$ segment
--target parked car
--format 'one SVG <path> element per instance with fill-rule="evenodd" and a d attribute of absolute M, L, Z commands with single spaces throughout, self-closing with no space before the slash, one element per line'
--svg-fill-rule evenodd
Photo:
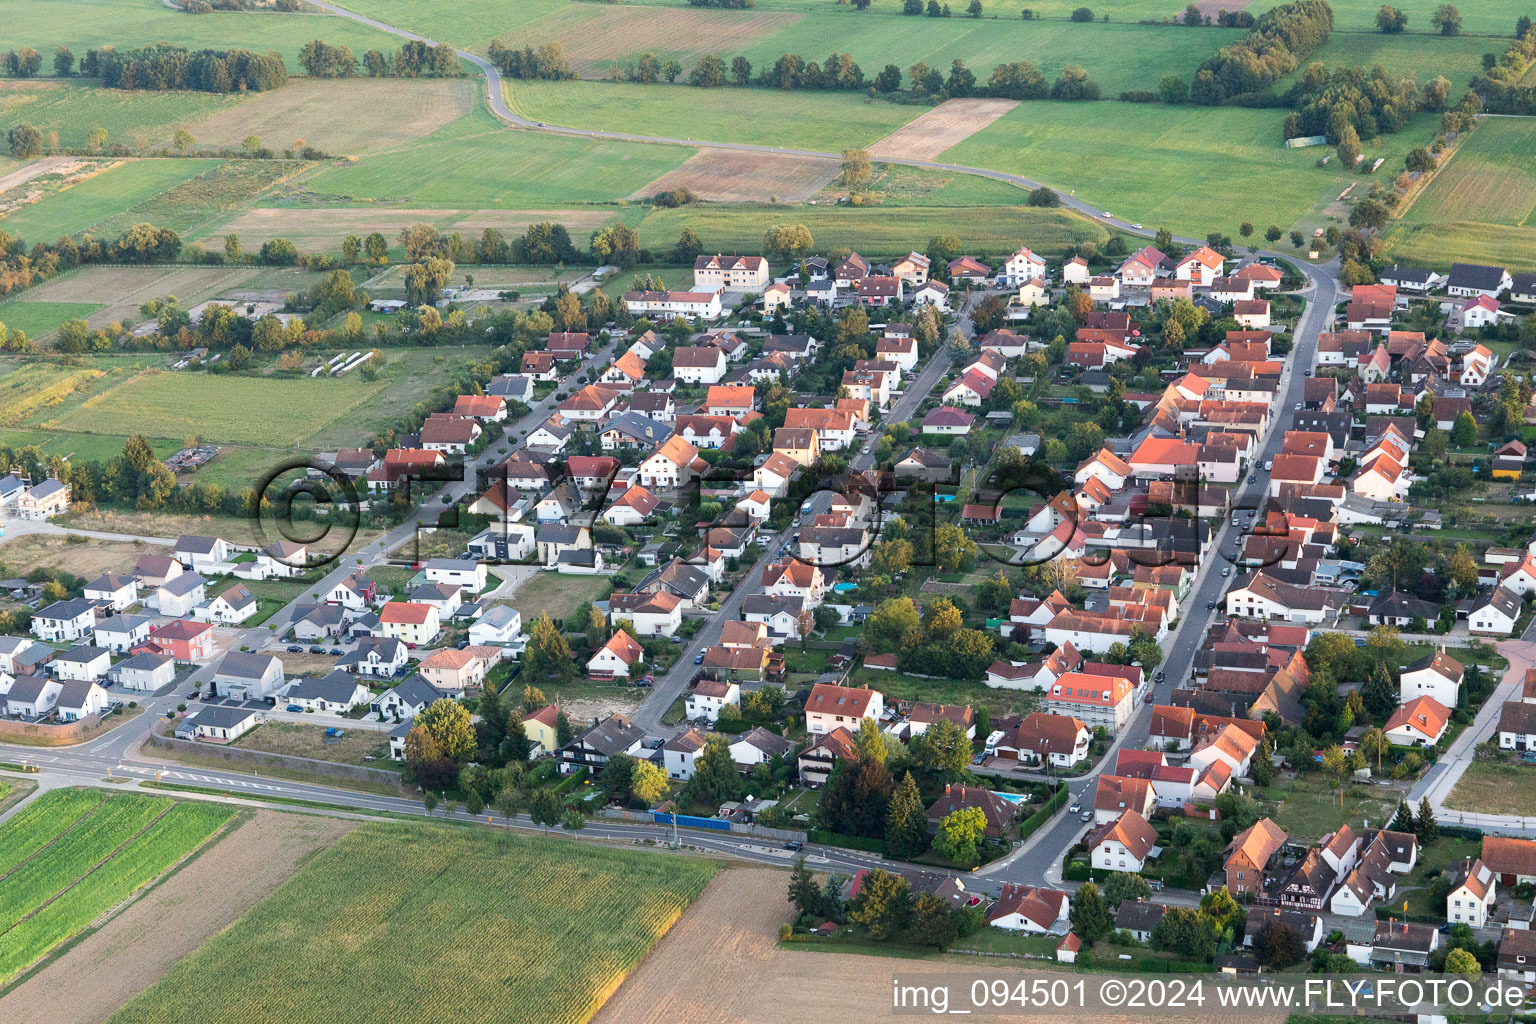
<path fill-rule="evenodd" d="M 1069 808 L 1069 813 L 1078 813 L 1081 809 L 1081 802 L 1078 801 L 1071 804 Z"/>
<path fill-rule="evenodd" d="M 673 635 L 670 639 L 670 642 L 674 644 L 683 644 L 683 638 L 677 635 Z"/>
<path fill-rule="evenodd" d="M 644 677 L 634 682 L 633 686 L 640 688 L 652 688 L 652 680 L 648 677 Z"/>
<path fill-rule="evenodd" d="M 298 645 L 289 645 L 286 649 L 288 653 L 303 653 L 303 648 Z"/>
<path fill-rule="evenodd" d="M 792 841 L 786 841 L 783 845 L 784 849 L 797 852 L 803 849 L 804 845 L 801 841 L 790 840 Z"/>
<path fill-rule="evenodd" d="M 333 648 L 328 652 L 332 656 L 336 656 L 338 657 L 343 656 L 344 652 L 339 648 Z"/>
<path fill-rule="evenodd" d="M 1231 573 L 1231 567 L 1224 567 L 1221 574 L 1223 578 L 1230 577 Z"/>
<path fill-rule="evenodd" d="M 694 665 L 700 665 L 703 663 L 705 655 L 704 652 L 699 652 L 701 653 L 697 654 L 694 660 Z"/>
<path fill-rule="evenodd" d="M 288 712 L 298 713 L 304 711 L 301 706 L 294 704 L 288 704 L 285 709 Z"/>
<path fill-rule="evenodd" d="M 1211 610 L 1216 607 L 1216 603 L 1213 599 L 1206 602 L 1206 606 L 1207 610 Z"/>
<path fill-rule="evenodd" d="M 317 645 L 313 645 L 308 648 L 308 653 L 322 655 L 326 653 L 325 649 L 322 647 Z"/>
<path fill-rule="evenodd" d="M 1084 810 L 1080 816 L 1080 820 L 1084 822 L 1092 821 L 1093 816 L 1093 810 Z"/>

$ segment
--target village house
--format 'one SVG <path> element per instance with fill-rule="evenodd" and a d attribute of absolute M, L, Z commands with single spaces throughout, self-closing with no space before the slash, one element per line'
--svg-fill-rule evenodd
<path fill-rule="evenodd" d="M 866 688 L 852 688 L 829 683 L 816 683 L 806 703 L 806 730 L 812 735 L 824 735 L 840 727 L 856 732 L 862 720 L 868 718 L 877 726 L 885 710 L 881 692 Z"/>

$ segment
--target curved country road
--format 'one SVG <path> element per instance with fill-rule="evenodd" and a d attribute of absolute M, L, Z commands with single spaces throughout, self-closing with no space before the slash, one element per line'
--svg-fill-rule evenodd
<path fill-rule="evenodd" d="M 487 97 L 491 113 L 512 127 L 558 135 L 632 142 L 841 160 L 841 153 L 750 144 L 572 128 L 533 121 L 517 113 L 506 104 L 500 71 L 486 57 L 455 47 L 456 54 L 480 69 L 487 81 Z M 984 168 L 919 159 L 882 157 L 876 162 L 925 169 L 969 174 L 996 180 L 1033 190 L 1046 185 L 1015 174 Z M 350 10 L 328 0 L 306 0 L 314 7 L 405 39 L 440 45 L 434 40 Z M 1057 189 L 1062 205 L 1080 212 L 1105 225 L 1130 233 L 1150 237 L 1156 233 L 1116 218 L 1104 217 L 1102 209 Z M 1180 243 L 1201 244 L 1202 239 L 1175 236 Z"/>

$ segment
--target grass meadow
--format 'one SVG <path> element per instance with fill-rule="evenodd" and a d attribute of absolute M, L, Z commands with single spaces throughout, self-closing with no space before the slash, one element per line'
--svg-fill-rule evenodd
<path fill-rule="evenodd" d="M 96 225 L 216 167 L 221 161 L 206 159 L 150 159 L 133 160 L 46 196 L 37 202 L 20 208 L 0 219 L 0 229 L 31 241 L 50 240 L 91 229 Z"/>
<path fill-rule="evenodd" d="M 1495 259 L 1515 269 L 1536 268 L 1536 122 L 1526 119 L 1487 118 L 1462 142 L 1448 162 L 1389 231 L 1386 241 L 1390 255 L 1404 260 L 1445 268 L 1453 261 Z"/>
<path fill-rule="evenodd" d="M 460 827 L 394 823 L 362 825 L 317 856 L 295 877 L 110 1018 L 113 1024 L 179 1024 L 189 1004 L 206 1020 L 240 1020 L 248 1024 L 338 1024 L 421 1019 L 424 1011 L 438 1024 L 576 1024 L 587 1021 L 703 889 L 717 868 L 708 861 Z"/>
<path fill-rule="evenodd" d="M 708 141 L 726 141 L 833 152 L 869 145 L 924 112 L 926 108 L 868 100 L 864 94 L 789 92 L 754 89 L 731 91 L 727 102 L 711 102 L 709 93 L 689 86 L 648 86 L 623 83 L 579 82 L 516 82 L 507 89 L 513 108 L 526 117 L 564 126 Z"/>
<path fill-rule="evenodd" d="M 8 362 L 0 367 L 0 426 L 20 426 L 31 416 L 63 403 L 78 389 L 91 383 L 104 375 L 101 370 L 89 367 L 70 367 L 44 362 Z"/>
<path fill-rule="evenodd" d="M 99 304 L 87 303 L 16 301 L 0 302 L 0 322 L 12 330 L 22 330 L 35 339 L 52 331 L 65 321 L 74 318 L 84 319 L 103 307 Z"/>
<path fill-rule="evenodd" d="M 928 239 L 943 233 L 957 234 L 965 251 L 1000 255 L 1017 248 L 1021 239 L 1040 251 L 1052 253 L 1082 241 L 1107 242 L 1108 234 L 1101 225 L 1067 211 L 1022 207 L 916 207 L 897 210 L 883 207 L 764 206 L 719 208 L 703 207 L 652 211 L 638 226 L 644 246 L 671 247 L 685 225 L 693 228 L 707 249 L 756 251 L 768 226 L 779 223 L 805 223 L 820 250 L 845 246 L 871 256 L 902 254 L 926 243 Z"/>
<path fill-rule="evenodd" d="M 629 194 L 684 162 L 695 150 L 680 146 L 598 141 L 509 130 L 480 106 L 476 110 L 417 144 L 314 174 L 305 185 L 325 201 L 391 202 L 419 207 L 542 209 L 551 205 L 607 202 Z"/>
<path fill-rule="evenodd" d="M 1412 77 L 1421 87 L 1428 84 L 1438 74 L 1444 75 L 1452 84 L 1450 95 L 1455 101 L 1464 94 L 1472 78 L 1482 73 L 1482 55 L 1487 52 L 1502 52 L 1506 44 L 1483 37 L 1470 36 L 1446 37 L 1413 33 L 1390 35 L 1366 31 L 1343 32 L 1336 31 L 1327 42 L 1308 58 L 1308 62 L 1319 61 L 1331 69 L 1362 66 L 1368 68 L 1379 65 L 1395 75 Z M 1288 89 L 1300 72 L 1277 83 L 1276 90 Z M 1508 30 L 1514 29 L 1512 17 Z"/>
<path fill-rule="evenodd" d="M 304 4 L 306 13 L 284 13 L 269 9 L 252 12 L 218 12 L 194 16 L 169 8 L 159 0 L 9 0 L 0 7 L 0 50 L 29 45 L 45 55 L 45 72 L 52 74 L 51 55 L 59 45 L 67 45 L 78 58 L 88 49 L 111 45 L 124 49 L 171 41 L 192 50 L 245 48 L 258 52 L 279 51 L 292 75 L 302 72 L 297 58 L 303 45 L 314 38 L 349 46 L 359 58 L 368 48 L 393 53 L 402 41 L 396 37 L 345 18 L 322 14 Z"/>
<path fill-rule="evenodd" d="M 1328 167 L 1316 168 L 1317 151 L 1284 149 L 1280 139 L 1283 111 L 1255 109 L 1146 106 L 1108 102 L 1095 104 L 1023 104 L 942 155 L 942 161 L 1009 171 L 1069 191 L 1120 217 L 1196 236 L 1216 229 L 1234 235 L 1241 221 L 1286 227 L 1363 176 L 1341 173 L 1336 161 Z M 1385 156 L 1384 172 L 1395 174 L 1408 150 L 1427 141 L 1437 118 L 1422 114 L 1406 131 L 1366 147 L 1367 160 Z"/>
<path fill-rule="evenodd" d="M 312 435 L 368 399 L 383 385 L 353 377 L 339 379 L 279 378 L 145 371 L 106 391 L 90 397 L 64 417 L 42 419 L 36 426 L 110 435 L 142 434 L 171 439 L 199 437 L 210 443 L 228 442 L 281 447 L 299 447 Z"/>
<path fill-rule="evenodd" d="M 0 947 L 0 985 L 168 870 L 211 837 L 235 812 L 224 807 L 130 794 L 66 789 L 46 793 L 0 828 L 0 877 L 0 931 L 7 939 Z"/>
<path fill-rule="evenodd" d="M 168 92 L 105 89 L 92 84 L 54 80 L 13 80 L 0 81 L 0 116 L 5 124 L 30 123 L 41 129 L 46 137 L 57 132 L 58 144 L 66 148 L 86 148 L 89 134 L 95 128 L 107 129 L 109 145 L 145 146 L 168 141 L 177 128 L 241 105 L 246 97 L 191 91 Z M 45 50 L 36 43 L 28 43 L 43 52 L 45 65 L 51 70 L 51 47 Z M 0 5 L 0 22 L 4 21 L 13 4 Z M 0 48 L 29 42 L 24 38 L 12 43 L 0 43 Z M 72 40 L 69 45 L 79 54 L 84 54 Z M 10 38 L 1 28 L 0 38 Z"/>

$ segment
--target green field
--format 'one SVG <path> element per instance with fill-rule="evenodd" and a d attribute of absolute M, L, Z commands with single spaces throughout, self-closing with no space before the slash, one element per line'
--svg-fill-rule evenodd
<path fill-rule="evenodd" d="M 1027 190 L 1007 182 L 972 174 L 876 163 L 869 191 L 878 204 L 891 207 L 930 206 L 956 207 L 969 206 L 1015 206 L 1028 195 Z M 822 195 L 829 199 L 847 192 L 835 180 Z"/>
<path fill-rule="evenodd" d="M 57 455 L 75 461 L 104 463 L 122 454 L 125 437 L 61 432 L 0 429 L 0 444 L 14 447 L 37 446 L 45 458 Z M 182 448 L 181 441 L 150 440 L 151 446 L 157 456 L 163 458 Z"/>
<path fill-rule="evenodd" d="M 1337 161 L 1325 168 L 1315 168 L 1316 151 L 1284 149 L 1280 142 L 1283 112 L 1275 110 L 1146 106 L 1111 102 L 1095 104 L 1024 104 L 940 156 L 941 161 L 1006 170 L 1077 194 L 1116 216 L 1197 236 L 1216 229 L 1234 235 L 1240 221 L 1286 227 L 1363 175 L 1339 173 Z M 1411 147 L 1427 142 L 1437 118 L 1422 114 L 1407 130 L 1366 148 L 1367 161 L 1381 155 L 1394 170 Z"/>
<path fill-rule="evenodd" d="M 761 247 L 764 231 L 776 223 L 805 223 L 820 250 L 845 246 L 869 255 L 896 255 L 924 245 L 929 238 L 945 233 L 957 234 L 965 251 L 1002 256 L 1022 243 L 1051 254 L 1082 241 L 1106 242 L 1109 234 L 1099 225 L 1071 212 L 1025 207 L 912 208 L 899 210 L 880 207 L 704 207 L 652 211 L 638 226 L 644 246 L 672 246 L 684 225 L 692 227 L 707 249 L 754 251 Z"/>
<path fill-rule="evenodd" d="M 84 367 L 70 367 L 42 362 L 12 362 L 0 364 L 0 425 L 19 426 L 29 417 L 63 402 L 79 388 L 103 376 L 100 370 Z"/>
<path fill-rule="evenodd" d="M 109 435 L 140 433 L 159 438 L 184 439 L 199 437 L 208 442 L 224 442 L 276 446 L 296 446 L 376 393 L 383 385 L 352 376 L 342 379 L 284 379 L 190 373 L 146 371 L 103 393 L 92 396 L 65 417 L 40 421 L 36 426 Z"/>
<path fill-rule="evenodd" d="M 0 985 L 176 864 L 215 833 L 234 813 L 223 807 L 129 794 L 107 794 L 86 790 L 58 790 L 43 795 L 0 828 L 0 930 L 6 941 L 0 944 Z"/>
<path fill-rule="evenodd" d="M 515 4 L 501 0 L 468 0 L 450 5 L 420 3 L 416 0 L 350 0 L 342 6 L 394 26 L 410 29 L 438 40 L 451 42 L 462 48 L 483 50 L 493 36 L 511 33 L 516 28 L 568 7 L 571 0 L 519 0 Z"/>
<path fill-rule="evenodd" d="M 1527 0 L 1477 0 L 1476 3 L 1456 4 L 1462 16 L 1463 32 L 1470 34 L 1491 34 L 1512 36 L 1517 18 L 1533 12 Z M 1369 31 L 1375 29 L 1375 18 L 1381 4 L 1378 0 L 1328 0 L 1335 14 L 1335 28 Z M 1436 33 L 1430 18 L 1444 0 L 1399 0 L 1391 4 L 1408 15 L 1408 33 Z M 1256 14 L 1262 9 L 1275 6 L 1268 2 L 1262 2 L 1249 9 Z M 1489 48 L 1501 53 L 1504 45 Z"/>
<path fill-rule="evenodd" d="M 695 152 L 687 147 L 587 140 L 509 130 L 480 106 L 474 112 L 415 145 L 316 174 L 305 182 L 308 188 L 331 201 L 394 202 L 409 206 L 543 209 L 550 205 L 609 201 L 626 196 L 687 160 Z"/>
<path fill-rule="evenodd" d="M 235 160 L 217 164 L 94 224 L 93 232 L 100 237 L 111 238 L 138 223 L 151 223 L 189 236 L 233 210 L 245 207 L 270 187 L 302 169 L 306 164 L 295 161 Z"/>
<path fill-rule="evenodd" d="M 66 320 L 86 317 L 104 307 L 100 304 L 60 302 L 33 302 L 23 300 L 0 303 L 0 322 L 12 330 L 20 329 L 35 339 L 55 329 Z"/>
<path fill-rule="evenodd" d="M 588 1019 L 707 884 L 716 869 L 712 862 L 542 838 L 499 835 L 489 830 L 398 823 L 362 825 L 316 857 L 294 878 L 110 1018 L 116 1024 L 181 1024 L 190 1005 L 204 1021 L 240 1020 L 244 1024 L 345 1024 L 430 1019 L 436 1024 L 577 1024 Z"/>
<path fill-rule="evenodd" d="M 264 53 L 275 48 L 283 57 L 291 75 L 302 73 L 297 57 L 304 43 L 316 38 L 350 47 L 359 58 L 369 48 L 393 54 L 402 40 L 347 19 L 321 14 L 304 4 L 307 13 L 283 13 L 272 10 L 191 15 L 167 8 L 160 0 L 9 0 L 0 7 L 0 50 L 29 45 L 44 54 L 44 73 L 52 74 L 51 55 L 59 45 L 67 45 L 78 58 L 88 49 L 111 45 L 124 49 L 170 41 L 192 50 L 245 48 Z"/>
<path fill-rule="evenodd" d="M 1515 270 L 1536 267 L 1536 123 L 1528 119 L 1485 118 L 1459 148 L 1386 236 L 1390 256 L 1445 269 L 1452 261 L 1495 258 Z"/>
<path fill-rule="evenodd" d="M 68 148 L 85 148 L 91 130 L 98 127 L 108 130 L 108 145 L 145 146 L 169 137 L 177 126 L 187 125 L 241 103 L 246 97 L 199 92 L 166 92 L 103 89 L 95 85 L 54 80 L 17 81 L 0 81 L 0 116 L 7 125 L 26 121 L 40 128 L 46 134 L 57 132 L 59 145 Z M 51 51 L 32 44 L 44 53 L 46 66 L 51 58 Z M 4 21 L 12 4 L 0 11 L 0 22 Z"/>
<path fill-rule="evenodd" d="M 86 230 L 216 167 L 220 161 L 206 159 L 153 159 L 131 161 L 47 196 L 0 219 L 0 229 L 32 241 L 49 240 Z"/>
<path fill-rule="evenodd" d="M 1306 62 L 1318 61 L 1333 69 L 1344 67 L 1372 67 L 1378 64 L 1395 75 L 1413 78 L 1421 87 L 1428 84 L 1438 74 L 1443 74 L 1452 84 L 1450 95 L 1454 102 L 1465 93 L 1472 77 L 1482 73 L 1482 55 L 1488 51 L 1502 52 L 1504 45 L 1485 37 L 1463 36 L 1450 38 L 1412 33 L 1385 35 L 1378 32 L 1335 32 L 1327 43 L 1312 54 Z M 1276 91 L 1284 91 L 1299 76 L 1299 72 L 1277 83 Z"/>
<path fill-rule="evenodd" d="M 558 125 L 707 141 L 728 141 L 832 152 L 869 145 L 924 112 L 926 108 L 869 100 L 862 94 L 791 92 L 755 89 L 731 91 L 727 101 L 712 102 L 706 92 L 687 86 L 652 86 L 603 82 L 519 82 L 508 91 L 514 109 L 528 118 Z"/>

